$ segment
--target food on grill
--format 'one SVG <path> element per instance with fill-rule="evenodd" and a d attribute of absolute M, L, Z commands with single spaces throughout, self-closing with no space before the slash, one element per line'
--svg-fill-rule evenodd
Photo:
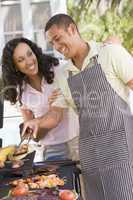
<path fill-rule="evenodd" d="M 56 174 L 54 174 L 47 176 L 43 175 L 39 175 L 32 177 L 31 177 L 24 179 L 20 179 L 10 182 L 11 185 L 15 186 L 23 184 L 25 184 L 31 189 L 42 189 L 48 187 L 46 188 L 50 188 L 58 186 L 63 186 L 64 184 L 64 180 L 59 178 Z"/>
<path fill-rule="evenodd" d="M 55 188 L 50 189 L 46 188 L 41 190 L 40 190 L 33 192 L 34 191 L 29 191 L 28 194 L 23 196 L 24 195 L 18 196 L 11 196 L 10 194 L 10 196 L 6 198 L 5 199 L 5 196 L 3 200 L 60 200 L 59 195 L 59 190 Z"/>
<path fill-rule="evenodd" d="M 12 165 L 12 168 L 18 168 L 22 166 L 24 164 L 22 160 L 21 159 L 27 155 L 28 152 L 29 154 L 29 149 L 27 144 L 22 144 L 22 145 L 18 147 L 14 145 L 12 145 L 2 148 L 0 148 L 0 168 L 4 168 L 6 165 L 5 161 L 6 162 L 7 161 L 11 161 Z"/>
<path fill-rule="evenodd" d="M 15 169 L 20 167 L 24 165 L 24 161 L 22 160 L 13 160 L 12 163 L 12 168 Z"/>
<path fill-rule="evenodd" d="M 41 190 L 33 191 L 29 191 L 25 186 L 23 187 L 17 187 L 17 188 L 12 190 L 9 197 L 3 199 L 6 200 L 75 200 L 77 199 L 75 193 L 70 190 L 65 190 L 60 192 L 57 188 L 46 188 Z M 71 193 L 71 197 L 70 195 Z"/>
<path fill-rule="evenodd" d="M 59 194 L 59 190 L 55 187 L 58 186 L 63 186 L 64 184 L 64 180 L 59 178 L 56 174 L 53 174 L 48 176 L 42 175 L 37 175 L 33 177 L 29 177 L 25 179 L 21 179 L 15 180 L 9 183 L 13 186 L 15 186 L 11 191 L 12 200 L 17 200 L 17 197 L 19 197 L 29 200 L 30 200 L 30 195 L 32 195 L 32 199 L 39 200 L 60 200 Z M 23 195 L 23 198 L 22 197 Z"/>
<path fill-rule="evenodd" d="M 10 146 L 8 146 L 0 149 L 0 168 L 2 168 L 6 165 L 4 164 L 7 159 L 9 154 L 12 155 L 13 155 L 16 149 L 16 146 L 12 145 Z"/>
<path fill-rule="evenodd" d="M 22 184 L 27 182 L 23 179 L 19 179 L 17 180 L 11 181 L 9 184 L 13 186 L 21 185 Z"/>
<path fill-rule="evenodd" d="M 23 144 L 17 148 L 16 149 L 14 153 L 14 156 L 16 156 L 24 154 L 28 152 L 28 145 L 27 144 Z"/>
<path fill-rule="evenodd" d="M 76 200 L 76 196 L 74 192 L 70 190 L 64 190 L 60 192 L 60 196 L 59 194 L 61 200 Z"/>
<path fill-rule="evenodd" d="M 37 199 L 38 200 L 60 200 L 59 195 L 59 191 L 55 189 L 46 189 L 42 190 L 41 196 L 40 194 Z"/>
<path fill-rule="evenodd" d="M 11 196 L 15 197 L 27 195 L 29 192 L 29 188 L 26 186 L 28 185 L 22 184 L 17 186 L 11 190 Z"/>

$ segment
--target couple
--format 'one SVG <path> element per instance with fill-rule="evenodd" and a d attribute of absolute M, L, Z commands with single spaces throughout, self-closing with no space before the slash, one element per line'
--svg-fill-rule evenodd
<path fill-rule="evenodd" d="M 129 88 L 133 89 L 133 59 L 129 53 L 120 45 L 111 43 L 105 44 L 100 44 L 93 42 L 85 42 L 81 37 L 74 21 L 67 15 L 63 14 L 59 14 L 52 17 L 47 23 L 45 29 L 46 34 L 49 41 L 53 46 L 69 60 L 61 72 L 58 67 L 55 76 L 56 87 L 60 89 L 60 94 L 57 96 L 55 101 L 51 103 L 49 110 L 43 115 L 24 123 L 23 136 L 28 126 L 31 130 L 32 128 L 34 137 L 42 137 L 42 133 L 57 126 L 61 119 L 65 119 L 65 112 L 72 108 L 77 111 L 79 115 L 80 131 L 79 147 L 82 172 L 85 185 L 86 200 L 126 200 L 132 200 L 133 196 L 132 186 L 133 180 L 132 160 L 133 154 L 133 150 L 132 146 L 133 140 L 132 128 L 133 130 L 132 116 L 131 116 L 128 104 L 128 98 Z M 29 63 L 29 71 L 33 73 L 30 77 L 23 75 L 23 79 L 19 79 L 19 83 L 24 86 L 22 82 L 26 81 L 26 85 L 34 87 L 39 92 L 47 89 L 42 87 L 43 76 L 48 84 L 48 79 L 38 70 L 38 75 L 36 78 L 38 81 L 35 86 L 35 81 L 31 78 L 36 76 L 34 62 Z M 53 67 L 56 63 L 52 63 L 50 69 L 50 64 L 48 64 L 50 75 L 53 79 Z M 24 100 L 23 94 L 25 90 L 22 87 L 19 91 Z M 15 64 L 17 58 L 14 51 L 13 56 L 14 62 Z M 31 54 L 27 52 L 26 58 Z M 14 78 L 14 85 L 16 85 L 15 76 Z M 23 58 L 22 58 L 17 62 L 22 62 Z M 3 63 L 3 73 L 4 71 L 4 61 Z M 5 72 L 5 81 L 7 77 Z M 18 96 L 18 95 L 15 96 L 15 100 Z M 17 72 L 18 68 L 15 69 Z"/>

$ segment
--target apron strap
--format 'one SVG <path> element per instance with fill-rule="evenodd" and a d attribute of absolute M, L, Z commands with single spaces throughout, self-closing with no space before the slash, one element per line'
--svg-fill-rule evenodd
<path fill-rule="evenodd" d="M 91 58 L 90 57 L 90 61 L 88 65 L 87 66 L 88 68 L 90 64 L 91 66 L 98 63 L 98 55 L 96 55 L 94 56 Z M 69 71 L 68 74 L 68 78 L 71 78 L 73 76 L 72 71 Z"/>
<path fill-rule="evenodd" d="M 72 76 L 72 71 L 69 71 L 68 78 L 71 78 Z"/>
<path fill-rule="evenodd" d="M 91 59 L 90 57 L 90 61 L 87 66 L 87 67 L 92 66 L 98 64 L 98 55 L 93 56 Z"/>

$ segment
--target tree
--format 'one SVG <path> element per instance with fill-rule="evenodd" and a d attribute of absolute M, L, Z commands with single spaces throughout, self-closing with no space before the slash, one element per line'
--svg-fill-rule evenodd
<path fill-rule="evenodd" d="M 133 19 L 132 21 L 133 13 L 133 0 L 83 0 L 77 1 L 71 0 L 67 0 L 68 6 L 68 12 L 74 19 L 79 27 L 81 31 L 81 35 L 86 39 L 91 40 L 89 39 L 94 39 L 98 41 L 102 41 L 110 35 L 118 35 L 122 40 L 125 47 L 132 53 L 133 53 Z"/>

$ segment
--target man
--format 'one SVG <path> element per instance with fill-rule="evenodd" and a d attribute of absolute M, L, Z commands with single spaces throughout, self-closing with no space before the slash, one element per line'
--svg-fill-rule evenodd
<path fill-rule="evenodd" d="M 86 199 L 99 200 L 110 199 L 108 200 L 117 199 L 128 200 L 132 199 L 132 166 L 131 162 L 132 158 L 132 136 L 131 132 L 132 128 L 132 124 L 130 121 L 130 115 L 127 104 L 128 98 L 128 89 L 133 87 L 133 67 L 133 62 L 132 58 L 124 48 L 116 44 L 101 45 L 94 42 L 85 42 L 81 37 L 75 23 L 69 15 L 59 14 L 51 18 L 46 25 L 45 29 L 47 37 L 54 47 L 68 59 L 70 59 L 69 66 L 68 64 L 63 72 L 58 74 L 59 77 L 57 81 L 67 104 L 63 104 L 64 107 L 71 106 L 79 112 L 80 126 L 80 157 L 83 175 L 86 188 Z M 55 102 L 51 105 L 58 107 L 61 101 L 57 98 Z M 67 76 L 69 78 L 68 82 L 63 76 Z M 45 120 L 42 119 L 42 125 Z M 68 84 L 69 82 L 70 90 Z"/>
<path fill-rule="evenodd" d="M 132 132 L 133 128 L 133 120 L 128 105 L 128 98 L 129 88 L 133 89 L 133 59 L 129 53 L 121 46 L 116 44 L 106 44 L 100 45 L 94 42 L 90 42 L 88 43 L 81 38 L 77 26 L 70 16 L 63 14 L 59 14 L 52 17 L 46 24 L 45 31 L 49 41 L 55 48 L 57 50 L 64 55 L 66 59 L 70 59 L 70 65 L 64 70 L 64 77 L 66 69 L 71 72 L 67 83 L 60 73 L 60 81 L 58 78 L 58 84 L 59 84 L 67 103 L 72 106 L 75 104 L 79 114 L 80 128 L 80 157 L 83 177 L 85 182 L 86 196 L 87 200 L 132 200 L 133 198 L 133 192 L 132 188 L 133 182 L 133 167 L 132 163 L 133 155 L 133 136 Z M 58 104 L 58 98 L 54 105 Z M 72 93 L 73 100 L 70 98 Z"/>

